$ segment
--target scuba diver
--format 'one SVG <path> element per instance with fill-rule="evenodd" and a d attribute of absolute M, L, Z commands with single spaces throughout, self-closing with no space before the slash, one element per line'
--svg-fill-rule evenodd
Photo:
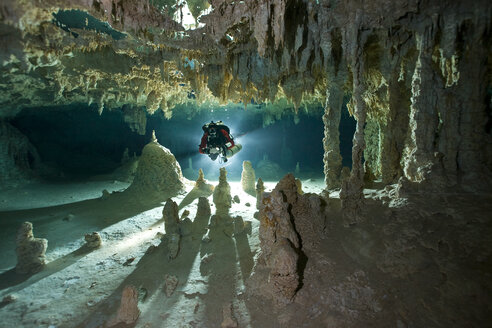
<path fill-rule="evenodd" d="M 212 121 L 202 126 L 204 133 L 201 139 L 201 142 L 199 146 L 199 152 L 202 154 L 207 154 L 214 162 L 220 154 L 224 163 L 231 157 L 242 149 L 241 144 L 235 144 L 233 136 L 230 133 L 230 129 L 220 121 L 214 122 Z"/>

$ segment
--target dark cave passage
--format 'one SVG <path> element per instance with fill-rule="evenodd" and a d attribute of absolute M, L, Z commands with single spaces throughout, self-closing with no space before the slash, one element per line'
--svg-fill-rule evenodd
<path fill-rule="evenodd" d="M 140 135 L 129 128 L 121 110 L 105 111 L 99 116 L 96 106 L 80 105 L 24 109 L 10 123 L 27 136 L 38 152 L 45 169 L 42 174 L 45 178 L 64 177 L 82 179 L 92 176 L 111 173 L 121 165 L 124 152 L 128 149 L 128 156 L 139 155 L 144 145 L 150 141 L 153 129 L 161 145 L 170 149 L 177 159 L 183 170 L 187 168 L 191 159 L 204 169 L 216 170 L 216 164 L 198 154 L 198 146 L 202 133 L 201 126 L 206 122 L 221 120 L 229 126 L 236 142 L 243 145 L 243 149 L 236 157 L 235 164 L 228 166 L 229 178 L 240 179 L 242 160 L 250 160 L 254 166 L 264 160 L 277 163 L 281 169 L 280 176 L 299 168 L 298 175 L 321 176 L 323 168 L 323 150 L 322 146 L 323 126 L 321 118 L 315 115 L 307 115 L 300 113 L 295 119 L 293 115 L 287 115 L 265 126 L 262 112 L 250 113 L 240 109 L 217 108 L 214 112 L 201 112 L 189 119 L 186 114 L 177 113 L 172 119 L 166 119 L 162 113 L 147 116 L 146 135 Z M 351 140 L 343 134 L 340 139 L 350 155 Z"/>

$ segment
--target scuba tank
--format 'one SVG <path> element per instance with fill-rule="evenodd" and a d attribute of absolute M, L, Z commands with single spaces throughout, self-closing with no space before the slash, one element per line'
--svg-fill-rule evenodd
<path fill-rule="evenodd" d="M 242 145 L 241 144 L 237 144 L 230 149 L 225 150 L 225 155 L 228 159 L 237 153 L 242 149 Z"/>

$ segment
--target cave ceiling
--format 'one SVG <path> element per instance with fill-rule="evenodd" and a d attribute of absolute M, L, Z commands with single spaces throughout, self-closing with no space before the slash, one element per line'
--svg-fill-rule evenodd
<path fill-rule="evenodd" d="M 327 86 L 337 82 L 349 96 L 353 88 L 351 72 L 358 57 L 364 56 L 365 96 L 369 115 L 384 117 L 387 84 L 395 70 L 409 87 L 416 58 L 418 38 L 430 39 L 437 52 L 435 65 L 441 65 L 443 77 L 451 83 L 460 76 L 453 70 L 457 47 L 456 34 L 460 26 L 469 19 L 490 21 L 490 4 L 486 1 L 466 2 L 462 1 L 378 0 L 374 1 L 300 0 L 261 0 L 241 1 L 219 0 L 188 0 L 187 6 L 192 23 L 182 24 L 183 1 L 161 0 L 142 1 L 138 0 L 4 0 L 0 6 L 0 117 L 13 117 L 21 108 L 86 103 L 97 105 L 99 111 L 127 106 L 143 108 L 150 114 L 161 110 L 169 119 L 178 104 L 208 108 L 214 104 L 268 104 L 262 108 L 276 110 L 287 107 L 294 111 L 325 103 Z"/>

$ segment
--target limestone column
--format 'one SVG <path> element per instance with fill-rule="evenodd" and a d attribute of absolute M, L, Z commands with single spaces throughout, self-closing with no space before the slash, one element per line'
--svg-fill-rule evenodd
<path fill-rule="evenodd" d="M 343 92 L 341 87 L 338 83 L 334 83 L 328 87 L 326 94 L 325 114 L 323 115 L 324 131 L 323 145 L 324 149 L 324 170 L 326 189 L 332 189 L 340 186 L 340 176 L 342 165 L 342 158 L 340 154 L 339 133 L 339 127 L 341 116 L 341 110 L 343 102 Z"/>
<path fill-rule="evenodd" d="M 399 82 L 397 72 L 395 68 L 395 72 L 392 76 L 388 86 L 389 100 L 389 113 L 386 122 L 380 123 L 380 139 L 381 145 L 380 149 L 381 167 L 381 176 L 383 184 L 388 184 L 395 183 L 399 177 L 403 175 L 403 171 L 400 162 L 408 129 L 409 114 L 410 106 L 410 95 L 404 82 Z"/>
<path fill-rule="evenodd" d="M 348 34 L 358 43 L 351 49 L 351 63 L 353 78 L 353 85 L 354 115 L 356 122 L 356 130 L 353 137 L 352 160 L 352 170 L 349 179 L 343 181 L 340 193 L 340 197 L 344 214 L 345 225 L 352 224 L 361 221 L 360 211 L 364 198 L 363 189 L 364 168 L 362 162 L 363 154 L 365 146 L 364 133 L 364 128 L 366 121 L 366 105 L 363 99 L 363 95 L 365 88 L 363 83 L 364 61 L 363 47 L 367 38 L 365 34 L 357 31 Z"/>
<path fill-rule="evenodd" d="M 417 48 L 419 53 L 412 80 L 412 91 L 410 111 L 410 140 L 406 150 L 406 154 L 404 170 L 405 175 L 411 182 L 421 182 L 425 180 L 431 172 L 433 165 L 434 167 L 435 135 L 438 127 L 439 119 L 436 110 L 436 102 L 438 101 L 436 91 L 432 59 L 430 50 L 422 48 L 428 42 L 424 42 L 422 36 L 417 35 Z"/>

